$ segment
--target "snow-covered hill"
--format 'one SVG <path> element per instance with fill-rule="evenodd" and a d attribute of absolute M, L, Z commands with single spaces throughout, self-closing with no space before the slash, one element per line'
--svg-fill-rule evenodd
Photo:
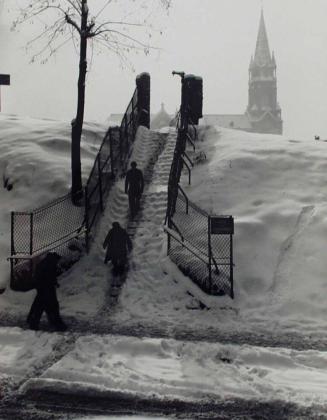
<path fill-rule="evenodd" d="M 7 281 L 8 263 L 5 259 L 10 255 L 10 211 L 26 211 L 31 210 L 67 193 L 70 186 L 70 122 L 50 120 L 26 118 L 10 115 L 0 114 L 0 176 L 1 180 L 0 189 L 0 288 Z M 81 146 L 83 178 L 87 178 L 106 130 L 104 125 L 93 123 L 85 123 Z"/>
<path fill-rule="evenodd" d="M 134 248 L 130 261 L 130 268 L 116 306 L 112 305 L 111 293 L 117 285 L 109 266 L 103 265 L 102 241 L 113 220 L 129 227 L 127 199 L 122 179 L 110 191 L 105 211 L 90 253 L 61 277 L 58 295 L 62 314 L 71 330 L 62 335 L 0 328 L 0 378 L 7 392 L 24 382 L 20 391 L 61 393 L 68 398 L 85 395 L 133 399 L 152 398 L 157 401 L 177 400 L 221 403 L 226 410 L 238 403 L 240 412 L 256 412 L 258 403 L 272 402 L 272 407 L 278 407 L 274 418 L 279 419 L 279 409 L 288 410 L 283 418 L 298 411 L 306 418 L 311 418 L 306 409 L 314 405 L 324 412 L 326 405 L 326 337 L 327 318 L 324 302 L 327 286 L 325 252 L 327 226 L 324 171 L 327 166 L 324 161 L 327 143 L 298 141 L 278 136 L 261 135 L 210 127 L 201 127 L 198 145 L 206 154 L 208 160 L 194 166 L 191 186 L 187 186 L 187 177 L 182 179 L 184 189 L 192 200 L 210 212 L 218 214 L 232 214 L 235 219 L 235 301 L 225 297 L 207 297 L 165 257 L 166 236 L 163 230 L 167 182 L 176 136 L 174 129 L 164 129 L 159 134 L 142 127 L 138 131 L 131 158 L 148 174 L 140 213 L 133 229 Z M 69 186 L 69 127 L 57 122 L 3 117 L 0 132 L 0 168 L 12 189 L 0 189 L 1 233 L 0 259 L 4 267 L 9 250 L 9 210 L 32 208 L 65 192 Z M 35 292 L 17 293 L 7 290 L 0 297 L 0 320 L 22 327 Z M 86 125 L 87 135 L 83 144 L 85 176 L 89 170 L 105 127 Z M 207 307 L 202 310 L 198 300 L 204 301 Z"/>
<path fill-rule="evenodd" d="M 279 136 L 247 133 L 240 131 L 201 126 L 198 145 L 207 154 L 207 161 L 195 166 L 192 177 L 192 185 L 188 187 L 186 176 L 184 189 L 193 201 L 214 214 L 233 214 L 235 221 L 234 254 L 235 270 L 235 300 L 217 297 L 209 299 L 210 311 L 190 310 L 198 307 L 186 291 L 191 284 L 165 257 L 165 236 L 162 227 L 165 211 L 165 200 L 162 194 L 166 185 L 175 140 L 171 136 L 154 169 L 153 186 L 149 189 L 141 222 L 134 240 L 135 248 L 131 270 L 120 299 L 120 304 L 112 318 L 117 322 L 136 324 L 163 322 L 174 327 L 217 328 L 217 319 L 221 320 L 219 330 L 258 331 L 280 333 L 292 332 L 301 334 L 305 331 L 318 337 L 324 336 L 327 323 L 325 296 L 327 288 L 327 264 L 325 256 L 327 232 L 327 212 L 325 179 L 327 143 L 318 141 L 299 141 Z M 2 283 L 8 270 L 8 264 L 5 259 L 9 253 L 9 211 L 32 208 L 66 192 L 69 186 L 69 154 L 70 126 L 56 121 L 23 119 L 11 116 L 2 116 L 0 135 L 0 171 L 13 189 L 1 189 L 1 229 L 0 244 Z M 86 287 L 82 297 L 89 300 L 84 307 L 89 309 L 103 301 L 105 282 L 96 279 L 103 277 L 101 239 L 105 232 L 101 232 L 101 236 L 90 256 L 69 274 L 65 275 L 65 286 L 61 291 L 64 311 L 73 316 L 74 308 L 81 305 L 73 285 L 81 284 L 80 277 L 84 274 Z M 87 124 L 82 146 L 84 176 L 88 173 L 104 131 L 104 126 Z M 126 217 L 127 204 L 120 183 L 109 198 L 103 230 L 109 229 L 112 220 Z M 144 150 L 151 139 L 144 129 L 136 143 L 136 149 Z M 142 166 L 147 155 L 143 152 L 136 157 Z M 88 295 L 93 280 L 94 291 Z M 84 314 L 95 313 L 96 307 Z M 199 292 L 197 298 L 203 298 Z"/>
<path fill-rule="evenodd" d="M 191 199 L 198 203 L 207 210 L 216 214 L 232 214 L 235 219 L 235 261 L 236 305 L 247 319 L 261 323 L 269 320 L 269 324 L 274 327 L 291 327 L 311 329 L 323 334 L 326 328 L 327 318 L 325 299 L 327 288 L 327 261 L 325 257 L 327 241 L 327 190 L 326 186 L 327 152 L 327 142 L 310 140 L 300 141 L 279 136 L 248 133 L 218 128 L 206 128 L 202 133 L 203 146 L 209 159 L 207 163 L 196 167 L 193 173 L 193 183 L 191 187 L 184 186 Z"/>

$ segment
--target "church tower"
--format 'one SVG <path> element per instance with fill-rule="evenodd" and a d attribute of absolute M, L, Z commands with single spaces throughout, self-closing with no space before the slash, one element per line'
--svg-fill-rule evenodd
<path fill-rule="evenodd" d="M 248 105 L 246 113 L 251 123 L 253 132 L 265 133 L 282 134 L 283 128 L 283 123 L 281 117 L 281 110 L 277 100 L 277 90 L 276 63 L 274 53 L 270 54 L 268 39 L 264 20 L 263 9 L 261 14 L 255 54 L 251 59 L 249 70 L 249 92 Z"/>

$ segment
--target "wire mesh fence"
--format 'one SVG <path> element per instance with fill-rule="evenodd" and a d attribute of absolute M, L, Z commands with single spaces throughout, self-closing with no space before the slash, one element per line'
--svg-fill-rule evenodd
<path fill-rule="evenodd" d="M 134 140 L 138 124 L 138 91 L 136 88 L 133 96 L 128 106 L 125 114 L 122 120 L 120 128 L 120 158 L 121 167 L 125 173 L 126 172 L 128 157 L 129 159 L 129 153 L 131 149 L 131 146 Z"/>
<path fill-rule="evenodd" d="M 196 205 L 188 200 L 179 188 L 177 196 L 175 210 L 172 216 L 168 221 L 168 254 L 172 260 L 176 263 L 183 273 L 189 277 L 196 283 L 206 292 L 213 295 L 228 295 L 233 297 L 233 264 L 231 256 L 232 254 L 232 234 L 213 234 L 210 223 L 212 216 Z"/>

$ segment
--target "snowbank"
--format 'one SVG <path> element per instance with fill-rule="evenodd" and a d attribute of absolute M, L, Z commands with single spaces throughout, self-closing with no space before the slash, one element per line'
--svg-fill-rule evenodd
<path fill-rule="evenodd" d="M 43 365 L 48 358 L 52 360 L 54 348 L 60 344 L 63 338 L 56 334 L 42 333 L 42 334 L 31 331 L 24 331 L 19 328 L 0 328 L 0 384 L 2 379 L 8 376 L 13 377 L 24 377 L 35 374 L 38 368 Z"/>
<path fill-rule="evenodd" d="M 0 288 L 6 284 L 8 276 L 9 264 L 5 259 L 10 255 L 10 211 L 24 211 L 31 210 L 69 192 L 71 178 L 70 171 L 70 141 L 71 131 L 70 123 L 51 120 L 41 120 L 1 114 L 0 119 L 0 174 L 2 181 L 2 187 L 0 191 Z M 87 178 L 107 127 L 100 124 L 90 123 L 85 123 L 81 145 L 83 179 Z"/>
<path fill-rule="evenodd" d="M 294 326 L 301 330 L 303 326 L 315 328 L 322 332 L 326 328 L 327 314 L 325 299 L 327 288 L 327 262 L 325 255 L 327 233 L 326 168 L 327 143 L 314 141 L 299 141 L 279 136 L 247 133 L 239 131 L 218 128 L 203 128 L 200 134 L 208 162 L 194 168 L 192 186 L 184 186 L 189 197 L 208 211 L 215 214 L 232 214 L 235 219 L 234 253 L 235 269 L 235 286 L 236 304 L 251 321 L 273 320 L 276 324 Z"/>

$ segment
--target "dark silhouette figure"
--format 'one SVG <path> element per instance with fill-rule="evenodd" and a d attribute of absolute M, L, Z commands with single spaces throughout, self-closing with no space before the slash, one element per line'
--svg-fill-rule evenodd
<path fill-rule="evenodd" d="M 127 253 L 132 250 L 132 243 L 126 230 L 122 228 L 118 222 L 113 222 L 112 227 L 109 231 L 107 235 L 103 244 L 103 249 L 107 248 L 104 264 L 111 260 L 114 270 L 114 274 L 118 274 L 122 273 L 124 269 L 127 262 Z"/>
<path fill-rule="evenodd" d="M 139 209 L 139 204 L 141 196 L 143 192 L 144 186 L 144 181 L 142 171 L 137 168 L 137 164 L 134 160 L 131 164 L 131 169 L 127 171 L 125 182 L 125 193 L 128 194 L 129 200 L 129 205 L 131 216 L 133 219 Z"/>
<path fill-rule="evenodd" d="M 35 273 L 35 278 L 37 294 L 34 300 L 27 318 L 27 322 L 32 330 L 38 330 L 41 317 L 45 310 L 50 324 L 55 331 L 64 331 L 68 328 L 60 317 L 59 308 L 56 291 L 57 283 L 57 264 L 60 258 L 60 256 L 56 253 L 52 252 L 47 254 L 45 258 L 37 265 Z"/>

